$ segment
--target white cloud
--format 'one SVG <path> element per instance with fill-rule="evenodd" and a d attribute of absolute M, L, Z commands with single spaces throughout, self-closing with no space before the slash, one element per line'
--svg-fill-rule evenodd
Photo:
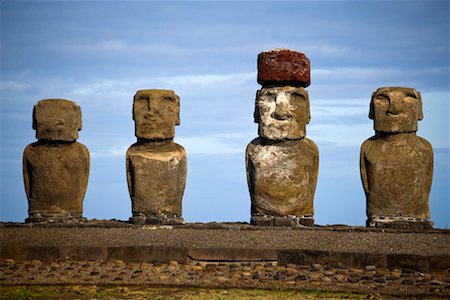
<path fill-rule="evenodd" d="M 330 143 L 335 145 L 339 147 L 352 146 L 360 147 L 363 142 L 369 137 L 373 136 L 372 124 L 369 122 L 366 124 L 351 125 L 345 124 L 323 124 L 313 125 L 308 128 L 307 135 L 312 140 L 317 143 L 323 142 L 324 143 Z"/>
<path fill-rule="evenodd" d="M 111 147 L 108 149 L 104 151 L 92 151 L 90 152 L 90 156 L 93 158 L 100 158 L 119 157 L 125 157 L 127 149 L 128 149 L 129 145 L 127 146 L 122 146 L 118 147 L 118 146 Z"/>
<path fill-rule="evenodd" d="M 381 80 L 385 81 L 390 80 L 399 80 L 405 78 L 410 78 L 419 76 L 422 78 L 428 78 L 432 76 L 443 76 L 448 73 L 448 69 L 444 67 L 437 67 L 433 68 L 402 69 L 390 68 L 331 68 L 325 69 L 313 68 L 311 71 L 311 76 L 315 82 L 340 83 L 344 81 L 348 83 L 351 82 L 375 82 Z"/>

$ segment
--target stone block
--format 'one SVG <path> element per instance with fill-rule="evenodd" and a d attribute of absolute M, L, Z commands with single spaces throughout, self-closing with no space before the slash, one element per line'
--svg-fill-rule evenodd
<path fill-rule="evenodd" d="M 387 267 L 390 269 L 411 269 L 419 271 L 426 273 L 430 273 L 430 267 L 429 262 L 427 257 L 418 255 L 402 254 L 387 254 Z"/>
<path fill-rule="evenodd" d="M 247 176 L 252 205 L 252 215 L 258 214 L 272 216 L 286 216 L 290 215 L 297 216 L 314 215 L 313 204 L 314 194 L 317 182 L 319 153 L 317 146 L 310 140 L 306 138 L 275 143 L 268 143 L 263 139 L 257 138 L 248 145 L 246 152 Z"/>
<path fill-rule="evenodd" d="M 185 263 L 187 259 L 187 249 L 183 247 L 157 246 L 124 246 L 120 247 L 108 247 L 108 260 L 114 261 L 115 260 L 122 260 L 125 262 L 140 262 L 163 263 L 167 263 L 172 260 L 175 260 L 180 263 Z"/>
<path fill-rule="evenodd" d="M 150 224 L 158 224 L 160 220 L 168 218 L 177 218 L 181 217 L 182 211 L 182 198 L 185 186 L 187 169 L 186 153 L 183 147 L 174 143 L 171 139 L 166 141 L 158 142 L 137 143 L 133 145 L 128 149 L 126 157 L 127 177 L 129 191 L 132 201 L 132 206 L 133 218 L 140 217 L 145 217 L 145 223 Z"/>
<path fill-rule="evenodd" d="M 306 87 L 310 85 L 310 62 L 304 53 L 285 49 L 276 49 L 259 53 L 257 62 L 258 74 L 257 82 L 263 86 L 282 86 L 286 85 Z"/>
<path fill-rule="evenodd" d="M 40 101 L 34 106 L 33 117 L 33 127 L 36 131 L 36 138 L 40 140 L 55 141 L 65 141 L 72 142 L 78 139 L 78 131 L 82 129 L 81 112 L 80 107 L 71 101 L 62 99 L 46 99 Z"/>
<path fill-rule="evenodd" d="M 171 90 L 160 90 L 153 89 L 149 90 L 138 90 L 134 98 L 133 107 L 133 119 L 135 122 L 135 134 L 137 138 L 153 140 L 169 139 L 175 137 L 175 126 L 180 124 L 180 98 Z"/>
<path fill-rule="evenodd" d="M 23 155 L 23 172 L 25 188 L 29 205 L 29 221 L 38 221 L 52 219 L 52 220 L 77 218 L 81 218 L 83 207 L 83 201 L 87 186 L 88 181 L 90 160 L 88 151 L 86 147 L 78 142 L 66 143 L 48 143 L 44 141 L 39 141 L 27 146 Z"/>
<path fill-rule="evenodd" d="M 361 148 L 360 163 L 361 176 L 366 196 L 368 225 L 375 227 L 384 227 L 422 229 L 430 228 L 432 224 L 429 220 L 430 212 L 428 203 L 433 171 L 433 150 L 431 144 L 424 139 L 416 135 L 418 120 L 423 119 L 421 94 L 412 88 L 394 87 L 383 87 L 374 92 L 371 100 L 369 117 L 374 120 L 375 135 L 364 142 Z"/>
<path fill-rule="evenodd" d="M 277 259 L 277 253 L 275 250 L 255 248 L 189 248 L 188 251 L 188 255 L 191 259 L 199 261 L 227 261 L 231 262 L 236 261 L 269 261 Z"/>
<path fill-rule="evenodd" d="M 255 103 L 254 120 L 258 125 L 258 134 L 263 138 L 274 140 L 291 140 L 304 138 L 306 135 L 306 126 L 310 121 L 310 105 L 308 92 L 304 88 L 285 86 L 283 87 L 265 87 L 258 91 L 256 96 Z"/>

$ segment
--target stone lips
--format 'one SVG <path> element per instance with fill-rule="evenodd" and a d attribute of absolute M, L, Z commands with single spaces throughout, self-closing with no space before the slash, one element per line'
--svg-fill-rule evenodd
<path fill-rule="evenodd" d="M 310 62 L 304 53 L 285 49 L 276 49 L 260 53 L 257 60 L 258 74 L 257 79 L 258 83 L 264 86 L 288 85 L 295 86 L 306 87 L 310 85 Z"/>

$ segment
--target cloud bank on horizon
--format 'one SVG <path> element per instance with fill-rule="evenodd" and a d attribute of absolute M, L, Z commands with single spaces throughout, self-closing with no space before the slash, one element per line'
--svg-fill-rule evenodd
<path fill-rule="evenodd" d="M 445 1 L 353 2 L 215 2 L 105 2 L 97 1 L 87 2 L 1 1 L 1 8 L 1 157 L 1 221 L 22 221 L 28 213 L 21 172 L 21 158 L 24 147 L 35 140 L 31 124 L 32 107 L 38 100 L 48 98 L 68 98 L 82 106 L 83 126 L 79 140 L 91 151 L 91 175 L 85 201 L 85 217 L 126 219 L 132 214 L 125 178 L 125 151 L 135 140 L 131 109 L 133 94 L 140 89 L 154 88 L 173 89 L 181 98 L 181 124 L 176 130 L 176 141 L 186 147 L 188 155 L 188 179 L 183 204 L 186 221 L 249 221 L 250 201 L 246 184 L 244 158 L 245 147 L 257 134 L 253 118 L 254 97 L 259 86 L 256 81 L 256 57 L 259 52 L 273 48 L 288 48 L 305 52 L 311 61 L 312 83 L 309 89 L 312 119 L 306 135 L 318 144 L 320 152 L 319 180 L 315 199 L 316 222 L 320 224 L 340 223 L 362 225 L 365 219 L 365 199 L 359 177 L 359 148 L 362 142 L 373 134 L 372 122 L 367 117 L 371 92 L 381 86 L 411 86 L 422 92 L 425 118 L 419 125 L 419 135 L 429 140 L 435 148 L 435 173 L 430 201 L 432 218 L 438 227 L 450 227 L 449 174 L 450 164 L 449 95 L 449 3 Z"/>

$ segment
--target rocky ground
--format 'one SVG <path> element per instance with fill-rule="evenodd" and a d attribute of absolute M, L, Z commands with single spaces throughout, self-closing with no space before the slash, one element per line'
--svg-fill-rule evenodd
<path fill-rule="evenodd" d="M 325 291 L 329 292 L 358 293 L 369 295 L 413 296 L 418 297 L 432 296 L 445 298 L 450 296 L 450 270 L 438 273 L 424 273 L 406 269 L 387 270 L 368 265 L 363 269 L 328 268 L 318 264 L 307 266 L 289 264 L 285 266 L 279 265 L 275 262 L 255 262 L 233 263 L 194 262 L 187 264 L 180 264 L 176 261 L 171 261 L 167 264 L 137 263 L 126 263 L 120 260 L 99 262 L 95 261 L 80 261 L 62 260 L 49 263 L 44 263 L 38 260 L 16 262 L 10 259 L 5 259 L 0 266 L 0 283 L 4 289 L 9 286 L 34 285 L 62 285 L 71 287 L 68 291 L 76 292 L 81 295 L 95 296 L 105 286 L 119 286 L 128 287 L 163 286 L 181 286 L 211 288 L 247 288 L 256 289 Z"/>
<path fill-rule="evenodd" d="M 20 287 L 59 286 L 58 293 L 71 293 L 85 297 L 103 297 L 107 287 L 120 287 L 131 293 L 129 297 L 146 295 L 142 290 L 157 286 L 164 287 L 240 289 L 324 292 L 335 292 L 368 295 L 372 297 L 431 297 L 450 298 L 450 230 L 429 230 L 425 231 L 382 229 L 370 229 L 361 227 L 333 226 L 307 228 L 261 227 L 237 223 L 190 224 L 177 226 L 132 225 L 125 222 L 91 221 L 74 224 L 34 224 L 0 223 L 0 242 L 1 246 L 0 279 L 2 297 L 29 293 L 24 289 L 15 294 L 10 291 Z M 366 257 L 374 260 L 375 264 L 367 263 Z M 308 253 L 313 253 L 309 261 L 305 259 Z M 38 253 L 43 259 L 31 258 Z M 284 299 L 294 298 L 293 294 Z M 227 298 L 221 295 L 215 298 Z"/>

